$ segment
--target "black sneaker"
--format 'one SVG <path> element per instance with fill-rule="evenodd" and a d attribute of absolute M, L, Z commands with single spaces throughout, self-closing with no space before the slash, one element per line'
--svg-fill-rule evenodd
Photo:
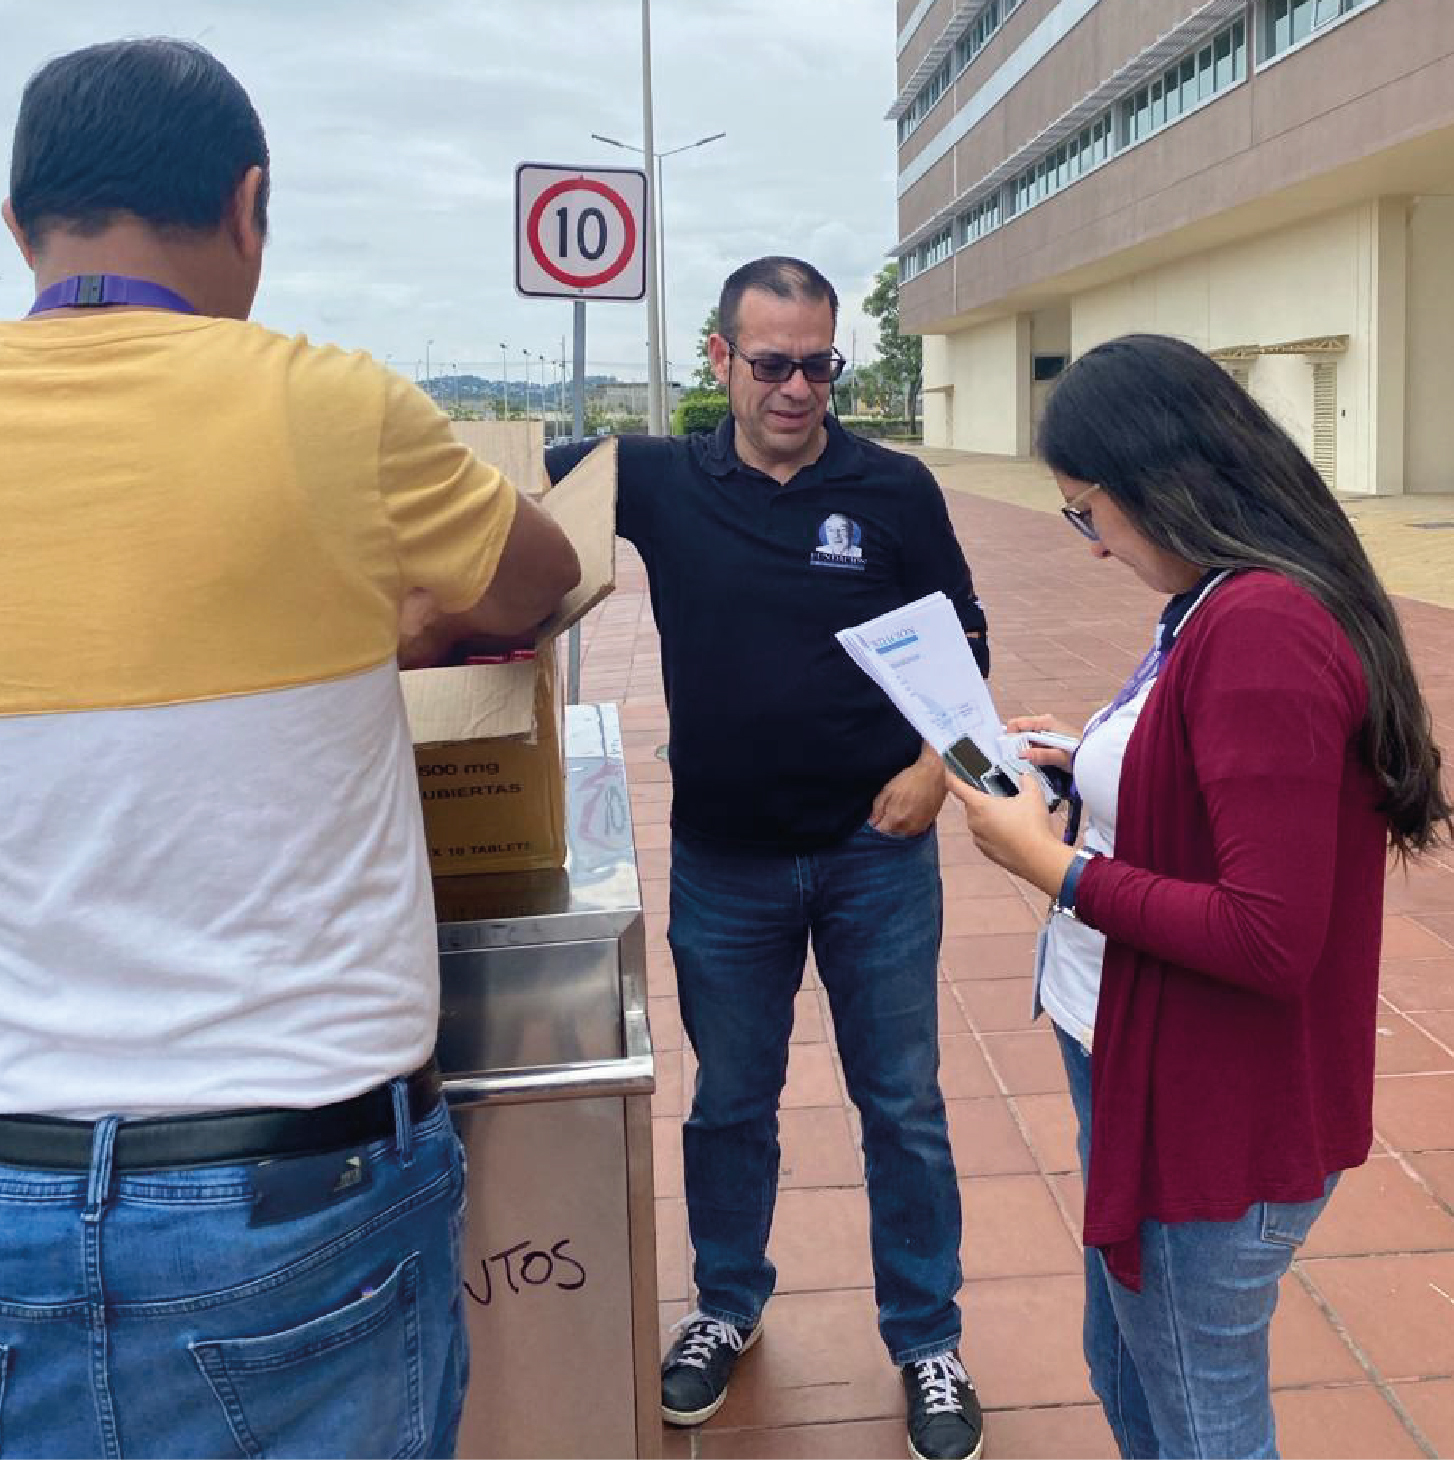
<path fill-rule="evenodd" d="M 683 1332 L 672 1345 L 662 1363 L 662 1415 L 667 1422 L 680 1427 L 702 1424 L 720 1408 L 726 1397 L 728 1383 L 738 1358 L 759 1339 L 762 1329 L 761 1321 L 746 1337 L 735 1325 L 694 1312 L 673 1327 Z"/>
<path fill-rule="evenodd" d="M 983 1425 L 981 1409 L 972 1382 L 956 1354 L 951 1353 L 903 1365 L 901 1372 L 906 1393 L 909 1453 L 913 1460 L 977 1460 L 982 1451 Z"/>

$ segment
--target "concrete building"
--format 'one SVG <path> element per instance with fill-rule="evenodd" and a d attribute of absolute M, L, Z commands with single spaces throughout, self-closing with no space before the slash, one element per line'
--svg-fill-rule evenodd
<path fill-rule="evenodd" d="M 588 394 L 588 401 L 592 407 L 607 415 L 648 416 L 648 386 L 646 382 L 627 382 L 609 381 L 592 386 Z M 679 382 L 672 381 L 667 384 L 667 408 L 672 411 L 680 402 L 682 388 Z"/>
<path fill-rule="evenodd" d="M 1216 355 L 1289 430 L 1338 490 L 1385 494 L 1454 491 L 1454 0 L 898 0 L 898 192 L 902 327 L 924 334 L 925 443 L 1003 454 L 1026 455 L 1049 386 L 1065 362 L 1102 340 L 1138 329 L 1177 335 Z"/>

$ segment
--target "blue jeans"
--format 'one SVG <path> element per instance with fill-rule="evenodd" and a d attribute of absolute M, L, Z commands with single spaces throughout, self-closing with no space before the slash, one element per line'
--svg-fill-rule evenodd
<path fill-rule="evenodd" d="M 463 1185 L 460 1149 L 443 1105 L 415 1125 L 399 1099 L 396 1136 L 358 1148 L 351 1193 L 308 1213 L 250 1226 L 258 1164 L 118 1173 L 110 1168 L 116 1116 L 97 1121 L 89 1174 L 0 1167 L 0 1435 L 5 1453 L 32 1456 L 451 1456 L 467 1372 L 458 1251 Z M 314 1157 L 269 1163 L 288 1182 Z"/>
<path fill-rule="evenodd" d="M 1281 1280 L 1338 1181 L 1334 1173 L 1320 1199 L 1302 1204 L 1256 1202 L 1236 1221 L 1143 1222 L 1141 1229 L 1143 1284 L 1138 1294 L 1111 1277 L 1098 1250 L 1087 1248 L 1084 1348 L 1093 1384 L 1123 1457 L 1273 1457 L 1277 1455 L 1269 1376 L 1268 1336 Z M 1081 1044 L 1056 1026 L 1079 1127 L 1079 1150 L 1083 1174 L 1090 1163 L 1091 1096 L 1090 1057 Z"/>
<path fill-rule="evenodd" d="M 779 1172 L 778 1105 L 786 1074 L 790 1036 L 809 938 L 830 1005 L 848 1090 L 861 1116 L 880 1333 L 896 1365 L 953 1350 L 959 1340 L 961 1205 L 938 1078 L 937 971 L 943 912 L 934 831 L 912 838 L 889 837 L 866 826 L 838 846 L 803 856 L 728 853 L 679 837 L 673 841 L 669 941 L 674 955 L 683 1025 L 699 1062 L 693 1103 L 683 1131 L 684 1177 L 700 1309 L 744 1329 L 754 1327 L 774 1286 L 776 1272 L 766 1253 Z"/>

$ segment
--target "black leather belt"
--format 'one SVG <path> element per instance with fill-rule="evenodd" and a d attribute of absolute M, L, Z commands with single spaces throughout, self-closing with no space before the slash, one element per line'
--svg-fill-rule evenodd
<path fill-rule="evenodd" d="M 232 1164 L 325 1152 L 391 1137 L 396 1133 L 393 1099 L 388 1082 L 349 1099 L 314 1109 L 266 1108 L 123 1120 L 115 1135 L 114 1170 L 131 1171 Z M 94 1123 L 39 1116 L 0 1115 L 0 1164 L 47 1170 L 84 1172 L 90 1168 Z M 410 1118 L 418 1122 L 431 1113 L 441 1099 L 442 1085 L 433 1059 L 407 1078 Z"/>

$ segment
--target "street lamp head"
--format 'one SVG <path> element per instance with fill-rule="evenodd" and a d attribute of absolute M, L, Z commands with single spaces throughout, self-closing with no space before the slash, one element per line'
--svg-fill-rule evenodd
<path fill-rule="evenodd" d="M 604 135 L 592 132 L 590 135 L 593 139 L 618 148 L 640 152 L 644 152 L 641 147 L 635 146 Z"/>

